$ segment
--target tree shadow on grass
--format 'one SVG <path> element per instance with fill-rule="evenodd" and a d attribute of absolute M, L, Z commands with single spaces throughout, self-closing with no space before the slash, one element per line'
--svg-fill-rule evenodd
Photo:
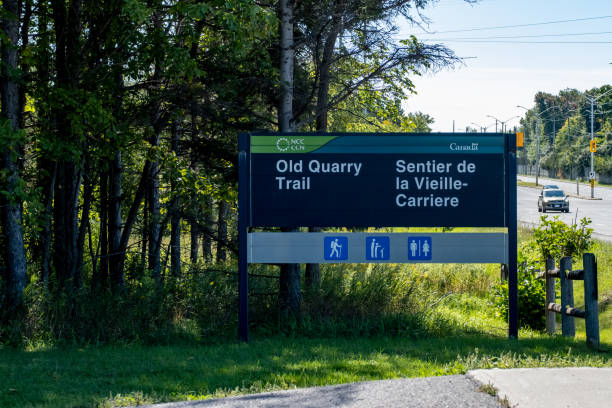
<path fill-rule="evenodd" d="M 375 338 L 296 339 L 280 338 L 256 340 L 248 344 L 240 343 L 209 346 L 147 347 L 135 346 L 53 350 L 33 352 L 0 351 L 0 377 L 4 378 L 0 391 L 0 406 L 101 406 L 118 395 L 144 395 L 143 401 L 161 402 L 233 395 L 300 387 L 316 386 L 403 377 L 422 377 L 463 373 L 469 369 L 490 368 L 569 366 L 612 366 L 612 353 L 589 351 L 584 342 L 557 337 L 535 337 L 516 340 L 484 335 L 460 335 L 455 337 L 408 339 L 399 337 Z M 604 349 L 610 350 L 610 344 L 603 344 Z"/>

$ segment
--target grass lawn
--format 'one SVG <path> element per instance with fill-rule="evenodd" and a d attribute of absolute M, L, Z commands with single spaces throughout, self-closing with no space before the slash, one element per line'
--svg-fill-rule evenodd
<path fill-rule="evenodd" d="M 517 186 L 527 187 L 531 187 L 535 188 L 537 187 L 539 188 L 541 186 L 538 186 L 534 183 L 536 182 L 531 182 L 519 180 L 517 180 Z"/>
<path fill-rule="evenodd" d="M 108 407 L 177 400 L 201 399 L 242 393 L 390 378 L 457 374 L 473 368 L 559 366 L 612 366 L 612 354 L 587 351 L 583 341 L 541 336 L 524 337 L 517 341 L 498 336 L 475 335 L 455 337 L 414 340 L 398 338 L 304 339 L 278 338 L 252 341 L 248 344 L 205 346 L 94 348 L 23 352 L 8 350 L 0 351 L 0 407 Z M 609 348 L 610 332 L 607 336 Z"/>
<path fill-rule="evenodd" d="M 254 339 L 248 344 L 236 342 L 216 345 L 151 347 L 139 346 L 74 348 L 26 351 L 7 349 L 0 350 L 0 407 L 116 407 L 158 402 L 200 399 L 291 388 L 336 384 L 368 380 L 458 374 L 474 368 L 495 368 L 558 366 L 612 366 L 612 311 L 602 314 L 602 353 L 586 349 L 582 323 L 577 324 L 577 339 L 573 340 L 521 330 L 518 341 L 506 339 L 506 324 L 488 313 L 488 300 L 459 294 L 444 299 L 437 308 L 437 319 L 444 319 L 447 326 L 456 328 L 456 332 L 444 337 L 415 339 L 397 337 L 373 338 L 298 339 L 282 337 Z"/>
<path fill-rule="evenodd" d="M 416 339 L 397 337 L 303 338 L 274 337 L 268 338 L 254 336 L 248 345 L 234 341 L 225 344 L 152 346 L 135 345 L 75 348 L 45 348 L 23 351 L 0 346 L 0 407 L 84 407 L 107 408 L 161 402 L 209 398 L 282 389 L 404 377 L 434 376 L 464 373 L 469 369 L 556 366 L 612 366 L 612 307 L 603 308 L 600 318 L 602 352 L 590 351 L 584 343 L 584 322 L 578 318 L 576 340 L 522 330 L 517 341 L 506 338 L 507 324 L 492 315 L 486 293 L 481 298 L 469 293 L 454 293 L 441 299 L 432 309 L 429 325 L 447 328 L 444 336 L 434 337 L 418 334 Z M 600 300 L 612 298 L 612 245 L 597 241 L 593 250 L 598 257 Z M 470 275 L 471 269 L 455 269 L 455 274 L 469 280 L 480 279 L 487 275 Z M 581 307 L 583 296 L 581 283 L 575 282 L 576 306 Z M 452 273 L 453 267 L 428 272 L 439 275 L 438 280 Z M 520 240 L 529 239 L 529 231 L 519 230 Z M 498 276 L 497 267 L 487 273 Z M 574 268 L 581 268 L 579 260 Z"/>

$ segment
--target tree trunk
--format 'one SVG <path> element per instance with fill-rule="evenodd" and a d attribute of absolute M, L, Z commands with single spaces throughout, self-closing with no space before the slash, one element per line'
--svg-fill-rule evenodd
<path fill-rule="evenodd" d="M 122 222 L 121 206 L 122 194 L 122 159 L 121 152 L 116 152 L 111 164 L 109 183 L 109 199 L 108 222 L 108 235 L 110 255 L 109 256 L 109 271 L 111 287 L 114 290 L 118 290 L 125 286 L 125 282 L 122 267 L 124 254 L 122 254 L 121 242 Z"/>
<path fill-rule="evenodd" d="M 218 204 L 218 211 L 217 234 L 217 253 L 216 259 L 218 263 L 220 263 L 227 261 L 226 250 L 228 240 L 227 217 L 229 209 L 228 203 L 222 200 Z"/>
<path fill-rule="evenodd" d="M 333 59 L 335 46 L 338 36 L 342 29 L 342 21 L 340 17 L 334 17 L 332 20 L 330 30 L 325 38 L 325 43 L 323 46 L 323 54 L 320 61 L 314 61 L 318 64 L 319 82 L 317 91 L 316 120 L 316 130 L 319 132 L 326 132 L 328 127 L 329 93 L 331 74 L 331 66 Z"/>
<path fill-rule="evenodd" d="M 119 253 L 118 265 L 117 269 L 123 271 L 126 257 L 129 240 L 142 202 L 145 195 L 147 180 L 150 171 L 151 161 L 146 160 L 142 171 L 139 183 L 129 210 L 127 218 L 122 230 L 118 253 Z M 143 232 L 142 244 L 141 263 L 144 267 L 147 237 L 145 232 Z M 144 215 L 144 225 L 147 226 L 147 209 L 145 204 Z M 146 231 L 145 227 L 142 231 Z"/>
<path fill-rule="evenodd" d="M 301 316 L 300 313 L 301 304 L 300 281 L 301 268 L 299 264 L 281 264 L 280 269 L 279 292 L 279 303 L 281 314 L 286 315 L 290 315 L 299 321 Z"/>
<path fill-rule="evenodd" d="M 294 29 L 293 14 L 294 5 L 293 0 L 280 0 L 280 63 L 280 83 L 281 97 L 279 109 L 279 127 L 281 132 L 288 132 L 293 130 L 293 122 L 292 118 L 293 114 L 294 54 L 294 38 L 293 33 Z"/>
<path fill-rule="evenodd" d="M 90 210 L 93 197 L 93 191 L 94 181 L 92 177 L 90 165 L 86 165 L 86 171 L 83 198 L 83 205 L 81 213 L 81 218 L 77 242 L 77 267 L 74 278 L 73 285 L 74 289 L 77 290 L 81 288 L 83 280 L 82 276 L 83 268 L 83 257 L 85 246 L 85 236 L 90 224 Z"/>
<path fill-rule="evenodd" d="M 81 178 L 81 174 L 76 163 L 76 158 L 58 160 L 58 168 L 54 196 L 54 264 L 58 282 L 67 293 L 71 295 L 77 268 L 78 218 L 78 208 Z M 82 28 L 82 0 L 72 0 L 67 10 L 66 2 L 58 0 L 51 0 L 55 32 L 55 63 L 57 74 L 55 86 L 58 90 L 71 93 L 79 88 L 79 73 L 83 56 L 79 41 Z M 63 101 L 54 105 L 52 115 L 55 121 L 55 127 L 57 138 L 67 146 L 62 146 L 66 152 L 75 148 L 72 135 L 73 128 L 66 111 L 74 108 L 69 101 Z"/>
<path fill-rule="evenodd" d="M 78 251 L 77 247 L 78 241 L 78 207 L 81 179 L 81 174 L 74 162 L 60 161 L 58 165 L 58 171 L 54 196 L 54 266 L 58 281 L 61 287 L 71 296 L 74 286 L 74 280 L 78 266 Z"/>
<path fill-rule="evenodd" d="M 159 234 L 161 227 L 160 223 L 161 219 L 159 197 L 159 164 L 156 162 L 151 162 L 151 173 L 149 177 L 149 185 L 148 200 L 150 212 L 149 243 L 149 248 L 148 263 L 153 279 L 159 282 L 161 278 L 160 249 Z"/>
<path fill-rule="evenodd" d="M 325 38 L 325 43 L 323 47 L 323 54 L 320 61 L 314 61 L 318 64 L 319 82 L 317 92 L 317 103 L 316 110 L 317 114 L 316 121 L 316 132 L 327 132 L 328 124 L 328 118 L 329 90 L 331 74 L 330 70 L 333 57 L 333 53 L 338 36 L 342 29 L 341 18 L 333 16 L 330 30 Z M 320 284 L 320 264 L 306 264 L 305 273 L 305 285 L 307 290 L 312 291 L 316 290 Z M 322 228 L 316 227 L 309 227 L 309 232 L 320 232 Z"/>
<path fill-rule="evenodd" d="M 21 49 L 28 49 L 30 35 L 29 30 L 32 17 L 32 1 L 26 1 L 23 2 L 25 8 L 23 14 L 21 28 Z M 24 129 L 26 125 L 25 120 L 26 92 L 26 86 L 21 86 L 19 89 L 19 128 Z M 20 68 L 22 73 L 30 73 L 30 67 L 28 64 L 28 59 L 22 59 Z"/>
<path fill-rule="evenodd" d="M 17 195 L 19 179 L 18 155 L 21 149 L 21 141 L 16 138 L 5 137 L 9 141 L 5 146 L 3 140 L 0 156 L 0 168 L 6 173 L 2 176 L 5 192 L 0 200 L 0 208 L 2 228 L 6 241 L 5 254 L 6 266 L 3 278 L 4 282 L 4 303 L 3 308 L 9 317 L 21 306 L 26 282 L 26 261 L 22 227 L 22 209 Z M 1 49 L 1 55 L 2 65 L 0 83 L 0 93 L 1 115 L 0 119 L 7 120 L 11 132 L 19 132 L 20 104 L 20 93 L 16 73 L 18 69 L 18 47 L 20 2 L 16 0 L 4 0 L 2 7 L 2 17 L 1 21 L 2 31 L 5 36 Z"/>
<path fill-rule="evenodd" d="M 294 130 L 293 111 L 294 58 L 294 38 L 293 34 L 294 28 L 293 13 L 294 5 L 293 0 L 280 0 L 280 15 L 280 83 L 281 97 L 279 109 L 279 131 L 284 132 L 290 132 Z M 279 306 L 282 313 L 289 313 L 299 320 L 301 299 L 300 286 L 300 264 L 280 264 L 280 271 Z M 296 229 L 282 229 L 282 231 L 293 231 Z"/>
<path fill-rule="evenodd" d="M 212 251 L 212 239 L 211 239 L 213 228 L 214 221 L 213 216 L 213 205 L 214 205 L 212 197 L 209 194 L 206 199 L 205 220 L 205 227 L 203 231 L 202 242 L 202 248 L 204 261 L 208 263 L 212 262 L 213 258 Z"/>
<path fill-rule="evenodd" d="M 171 263 L 171 276 L 178 277 L 181 275 L 181 244 L 180 240 L 181 236 L 181 217 L 179 209 L 179 196 L 177 182 L 174 176 L 171 181 L 171 202 L 169 210 L 171 214 L 171 235 L 170 239 Z M 171 125 L 172 131 L 171 148 L 176 157 L 179 155 L 178 146 L 181 131 L 179 122 L 175 121 Z"/>
<path fill-rule="evenodd" d="M 197 207 L 192 206 L 191 210 L 190 225 L 190 262 L 195 265 L 198 261 L 198 252 L 200 231 L 199 224 L 201 220 L 201 206 L 197 204 Z M 191 125 L 191 141 L 192 145 L 190 161 L 191 161 L 191 170 L 195 175 L 197 172 L 197 166 L 198 158 L 196 150 L 193 146 L 196 146 L 199 137 L 198 120 L 198 114 L 197 103 L 193 102 L 190 107 Z M 197 59 L 200 49 L 199 44 L 199 40 L 206 22 L 203 18 L 194 23 L 194 31 L 193 40 L 190 50 L 190 58 L 195 61 Z"/>
<path fill-rule="evenodd" d="M 141 234 L 141 246 L 140 263 L 143 270 L 146 269 L 147 252 L 148 244 L 148 230 L 147 226 L 149 225 L 149 211 L 146 199 L 144 203 L 143 214 L 143 224 Z M 148 177 L 148 169 L 146 174 L 145 172 L 145 177 Z"/>
<path fill-rule="evenodd" d="M 108 240 L 108 172 L 103 170 L 100 176 L 100 185 L 99 190 L 100 202 L 99 206 L 100 222 L 99 240 L 100 242 L 100 256 L 99 269 L 98 271 L 94 270 L 92 278 L 92 290 L 95 291 L 105 288 L 107 284 L 109 259 Z"/>
<path fill-rule="evenodd" d="M 190 223 L 190 262 L 195 265 L 198 261 L 199 238 L 199 234 L 200 234 L 197 220 L 192 220 Z M 195 217 L 195 214 L 192 216 Z"/>
<path fill-rule="evenodd" d="M 37 246 L 37 254 L 40 260 L 41 268 L 41 280 L 47 286 L 51 270 L 51 247 L 52 239 L 51 228 L 54 190 L 57 171 L 57 163 L 49 158 L 50 153 L 44 148 L 38 160 L 39 175 L 38 185 L 42 192 L 43 202 L 43 226 Z M 49 50 L 51 37 L 49 30 L 48 16 L 49 12 L 47 4 L 38 4 L 38 33 L 40 37 L 37 42 L 39 49 L 36 70 L 39 87 L 43 91 L 42 100 L 49 100 L 49 90 L 51 58 Z M 37 114 L 42 121 L 51 123 L 51 115 L 45 104 L 39 104 Z M 39 137 L 42 139 L 48 137 L 44 133 L 50 130 L 44 127 Z"/>
<path fill-rule="evenodd" d="M 198 261 L 199 237 L 200 233 L 198 220 L 201 218 L 200 212 L 201 208 L 199 206 L 191 205 L 190 224 L 190 262 L 195 265 Z M 191 142 L 193 147 L 197 142 L 198 135 L 197 118 L 197 111 L 194 104 L 191 108 Z M 190 170 L 193 174 L 197 174 L 197 155 L 194 148 L 192 147 L 190 161 L 191 161 Z M 194 52 L 192 48 L 192 54 Z M 198 47 L 191 47 L 196 48 Z"/>
<path fill-rule="evenodd" d="M 41 281 L 48 285 L 51 268 L 51 242 L 52 240 L 51 229 L 54 189 L 57 171 L 57 163 L 43 158 L 39 163 L 41 170 L 40 186 L 42 187 L 42 193 L 44 202 L 43 227 L 40 236 L 39 246 L 40 250 L 41 274 Z"/>
<path fill-rule="evenodd" d="M 156 158 L 151 160 L 150 171 L 148 177 L 148 186 L 147 197 L 148 207 L 150 212 L 149 217 L 149 237 L 148 266 L 151 271 L 153 279 L 161 284 L 160 242 L 161 218 L 159 196 L 159 164 Z M 159 133 L 154 129 L 152 140 L 152 146 L 156 146 L 159 139 Z"/>

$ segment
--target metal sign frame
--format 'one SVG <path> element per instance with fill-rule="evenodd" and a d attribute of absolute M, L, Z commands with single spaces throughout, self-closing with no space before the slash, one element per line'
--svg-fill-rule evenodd
<path fill-rule="evenodd" d="M 270 153 L 267 138 L 276 140 L 277 158 L 286 153 L 288 162 L 291 158 L 305 157 L 316 149 L 303 145 L 303 139 L 315 146 L 325 145 L 328 153 L 364 153 L 357 150 L 364 148 L 350 146 L 352 138 L 346 138 L 348 146 L 327 145 L 332 140 L 348 136 L 358 136 L 364 139 L 375 136 L 381 145 L 369 150 L 373 154 L 391 154 L 384 144 L 396 140 L 408 141 L 405 151 L 415 154 L 437 154 L 441 141 L 471 139 L 479 136 L 473 133 L 385 134 L 345 133 L 249 133 L 239 135 L 239 204 L 238 232 L 239 236 L 239 337 L 244 341 L 248 341 L 248 263 L 343 263 L 373 262 L 384 263 L 413 262 L 446 263 L 501 263 L 507 265 L 509 290 L 509 309 L 508 334 L 510 338 L 518 338 L 517 239 L 516 154 L 516 134 L 492 133 L 482 135 L 484 148 L 499 155 L 503 160 L 502 188 L 503 224 L 507 229 L 507 233 L 484 234 L 428 233 L 415 234 L 381 233 L 325 233 L 249 232 L 249 228 L 269 225 L 258 225 L 253 220 L 253 190 L 259 188 L 258 184 L 253 185 L 253 155 Z M 321 243 L 330 238 L 341 238 L 360 254 L 356 257 L 354 249 L 350 258 L 326 257 L 319 248 L 323 248 Z M 411 259 L 409 255 L 402 255 L 402 245 L 408 252 L 408 241 L 410 237 L 418 239 L 429 239 L 429 244 L 435 243 L 434 248 L 446 248 L 443 252 L 435 251 L 428 257 Z M 383 242 L 393 255 L 384 257 L 369 257 L 365 248 L 376 239 Z M 296 224 L 285 216 L 277 227 L 300 226 L 332 226 L 343 227 L 347 225 L 314 225 L 312 217 L 307 225 Z M 488 239 L 494 254 L 489 256 L 479 256 L 476 248 Z M 491 137 L 502 141 L 503 149 L 490 146 Z M 370 218 L 371 226 L 394 226 L 381 224 Z M 302 144 L 291 145 L 297 136 L 302 139 Z M 307 185 L 305 180 L 297 180 L 298 187 Z M 258 144 L 251 146 L 252 137 L 257 138 Z M 477 224 L 462 226 L 483 226 Z M 474 223 L 474 217 L 469 220 Z"/>

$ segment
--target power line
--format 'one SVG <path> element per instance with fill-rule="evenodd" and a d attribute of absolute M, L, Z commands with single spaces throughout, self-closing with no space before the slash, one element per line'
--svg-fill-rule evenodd
<path fill-rule="evenodd" d="M 515 41 L 493 40 L 460 40 L 449 39 L 445 40 L 435 40 L 438 41 L 452 42 L 463 43 L 496 43 L 519 44 L 612 44 L 612 41 Z"/>
<path fill-rule="evenodd" d="M 467 40 L 486 40 L 507 39 L 530 38 L 557 37 L 574 36 L 597 35 L 612 34 L 612 31 L 607 31 L 605 32 L 569 33 L 561 34 L 548 34 L 528 35 L 506 36 L 477 37 L 468 37 L 446 38 L 428 39 L 426 40 L 444 41 Z"/>
<path fill-rule="evenodd" d="M 555 24 L 565 23 L 572 22 L 587 21 L 612 18 L 612 14 L 607 16 L 602 16 L 586 18 L 563 20 L 550 21 L 544 22 L 535 23 L 512 25 L 500 26 L 496 26 L 476 28 L 467 29 L 451 30 L 435 32 L 433 34 L 453 33 L 462 32 L 480 31 L 489 30 L 500 29 L 513 28 L 533 26 L 537 26 Z"/>

